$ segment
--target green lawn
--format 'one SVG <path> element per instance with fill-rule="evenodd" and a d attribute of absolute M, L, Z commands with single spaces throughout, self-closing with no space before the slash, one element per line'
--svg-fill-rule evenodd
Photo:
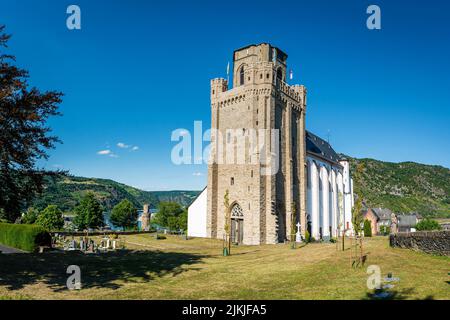
<path fill-rule="evenodd" d="M 184 240 L 173 235 L 164 240 L 157 240 L 149 234 L 125 236 L 128 251 L 104 254 L 96 256 L 76 253 L 0 255 L 0 299 L 198 299 L 368 299 L 371 292 L 366 285 L 368 275 L 365 268 L 352 269 L 349 250 L 337 252 L 335 244 L 310 244 L 294 250 L 287 245 L 241 246 L 232 248 L 232 256 L 222 257 L 222 243 L 216 240 L 202 239 Z M 389 272 L 400 279 L 393 289 L 395 299 L 450 299 L 450 258 L 433 256 L 404 249 L 390 249 L 386 236 L 365 240 L 364 247 L 368 257 L 366 266 L 374 264 L 380 266 L 383 277 Z M 80 265 L 83 289 L 79 291 L 68 291 L 65 286 L 67 277 L 66 268 L 72 264 Z"/>

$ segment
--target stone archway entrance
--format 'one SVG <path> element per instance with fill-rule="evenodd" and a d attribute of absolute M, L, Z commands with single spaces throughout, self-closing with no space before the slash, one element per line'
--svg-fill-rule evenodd
<path fill-rule="evenodd" d="M 231 241 L 234 243 L 242 244 L 243 242 L 244 228 L 244 218 L 242 208 L 237 204 L 238 203 L 234 204 L 231 210 Z"/>

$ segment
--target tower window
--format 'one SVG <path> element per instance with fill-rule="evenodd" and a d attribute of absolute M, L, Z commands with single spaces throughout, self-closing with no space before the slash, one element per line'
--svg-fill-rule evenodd
<path fill-rule="evenodd" d="M 244 75 L 245 77 L 244 71 L 245 73 L 244 66 L 242 66 L 240 70 L 240 83 L 238 84 L 243 85 L 244 85 L 244 79 L 245 81 Z"/>
<path fill-rule="evenodd" d="M 263 74 L 261 73 L 260 75 L 260 79 L 262 79 L 263 78 Z"/>
<path fill-rule="evenodd" d="M 253 170 L 251 170 L 251 177 L 253 177 Z"/>
<path fill-rule="evenodd" d="M 266 75 L 267 80 L 268 79 L 269 79 L 270 76 L 268 72 Z"/>
<path fill-rule="evenodd" d="M 234 177 L 231 177 L 230 182 L 231 185 L 234 185 Z"/>
<path fill-rule="evenodd" d="M 277 78 L 277 82 L 281 83 L 280 79 L 281 80 L 283 80 L 283 74 L 281 69 L 280 67 L 277 71 L 276 78 Z"/>
<path fill-rule="evenodd" d="M 214 95 L 215 94 L 215 90 L 212 90 L 212 94 Z"/>

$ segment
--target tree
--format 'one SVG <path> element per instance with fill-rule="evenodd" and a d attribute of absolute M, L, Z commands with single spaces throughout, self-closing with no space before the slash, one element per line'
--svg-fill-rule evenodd
<path fill-rule="evenodd" d="M 173 202 L 160 202 L 158 206 L 158 211 L 154 218 L 155 223 L 162 227 L 166 227 L 172 230 L 177 230 L 181 228 L 179 221 L 181 215 L 183 214 L 184 210 L 180 204 Z"/>
<path fill-rule="evenodd" d="M 35 169 L 35 164 L 38 159 L 48 159 L 46 150 L 54 147 L 55 143 L 59 141 L 57 137 L 48 135 L 52 131 L 46 124 L 49 117 L 59 115 L 58 106 L 61 102 L 62 93 L 53 91 L 41 92 L 35 87 L 30 88 L 27 80 L 29 76 L 28 72 L 13 65 L 15 57 L 0 51 L 0 208 L 4 219 L 13 222 L 20 216 L 20 212 L 29 204 L 36 194 L 42 191 L 44 171 Z M 6 48 L 10 35 L 3 33 L 5 26 L 0 26 L 0 49 Z"/>
<path fill-rule="evenodd" d="M 74 211 L 76 215 L 74 220 L 74 224 L 81 230 L 89 228 L 93 228 L 93 229 L 101 227 L 104 225 L 103 210 L 100 204 L 96 199 L 94 193 L 88 192 L 81 200 L 79 204 L 75 207 Z"/>
<path fill-rule="evenodd" d="M 178 220 L 179 224 L 179 228 L 185 231 L 187 231 L 188 214 L 188 210 L 184 208 L 183 213 L 181 213 Z"/>
<path fill-rule="evenodd" d="M 371 221 L 366 219 L 365 221 L 364 219 L 364 236 L 369 237 L 373 236 L 372 235 Z"/>
<path fill-rule="evenodd" d="M 36 220 L 36 224 L 37 224 L 43 227 L 48 230 L 59 230 L 63 228 L 64 224 L 64 219 L 62 213 L 62 211 L 55 205 L 50 205 L 40 213 Z"/>
<path fill-rule="evenodd" d="M 296 206 L 295 202 L 292 202 L 291 205 L 291 219 L 290 234 L 291 232 L 290 239 L 291 243 L 293 243 L 295 242 L 296 226 Z"/>
<path fill-rule="evenodd" d="M 430 218 L 425 218 L 425 219 L 417 223 L 416 227 L 415 227 L 417 231 L 426 231 L 437 230 L 441 230 L 442 227 L 441 226 L 436 220 L 428 219 Z"/>
<path fill-rule="evenodd" d="M 112 209 L 110 219 L 112 223 L 116 226 L 122 227 L 123 229 L 135 227 L 137 221 L 138 215 L 137 210 L 132 203 L 128 199 L 124 199 Z"/>
<path fill-rule="evenodd" d="M 21 222 L 21 223 L 26 224 L 34 224 L 36 221 L 39 215 L 39 211 L 36 209 L 32 207 L 31 207 L 27 209 L 27 211 L 22 215 Z"/>
<path fill-rule="evenodd" d="M 359 195 L 356 199 L 354 206 L 352 209 L 353 222 L 353 226 L 357 235 L 361 232 L 361 226 L 364 220 L 362 209 L 363 203 L 363 199 L 361 195 Z M 362 177 L 362 174 L 364 169 L 364 165 L 361 163 L 357 165 L 354 176 L 355 181 L 359 181 Z"/>
<path fill-rule="evenodd" d="M 228 254 L 232 253 L 231 252 L 231 210 L 229 202 L 229 190 L 227 189 L 224 196 L 224 207 L 225 211 L 224 222 L 225 242 L 228 248 Z"/>

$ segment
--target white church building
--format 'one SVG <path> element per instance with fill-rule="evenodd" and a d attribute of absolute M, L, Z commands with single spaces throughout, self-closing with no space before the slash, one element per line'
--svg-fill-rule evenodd
<path fill-rule="evenodd" d="M 353 191 L 353 181 L 350 174 L 349 162 L 337 154 L 328 142 L 313 134 L 307 130 L 306 137 L 307 189 L 307 218 L 308 228 L 311 232 L 311 236 L 317 240 L 322 239 L 328 240 L 331 237 L 335 237 L 344 230 L 347 234 L 352 233 L 352 208 L 354 204 Z M 207 237 L 207 187 L 203 190 L 188 208 L 188 236 L 197 237 Z"/>

